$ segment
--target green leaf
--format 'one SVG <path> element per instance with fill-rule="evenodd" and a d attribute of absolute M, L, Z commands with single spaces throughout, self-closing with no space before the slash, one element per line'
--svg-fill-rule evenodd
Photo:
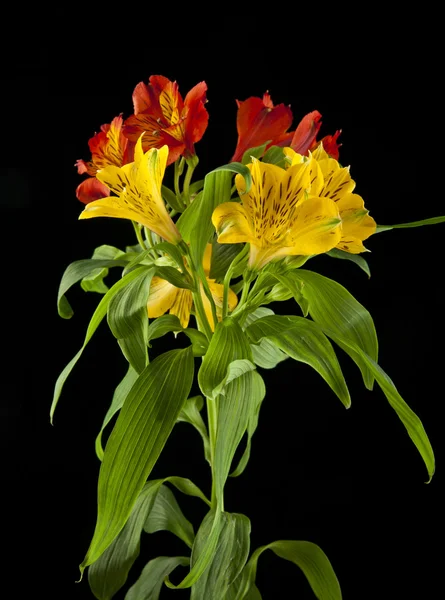
<path fill-rule="evenodd" d="M 147 518 L 154 505 L 156 498 L 161 487 L 162 481 L 153 481 L 146 484 L 136 501 L 128 521 L 120 533 L 100 557 L 89 567 L 88 574 L 89 585 L 95 597 L 101 600 L 110 600 L 125 583 L 131 568 L 139 554 L 141 533 Z"/>
<path fill-rule="evenodd" d="M 308 364 L 319 373 L 346 407 L 349 408 L 351 403 L 348 389 L 335 353 L 330 342 L 315 323 L 302 317 L 294 316 L 283 316 L 274 315 L 264 317 L 253 322 L 245 331 L 253 343 L 259 343 L 264 339 L 272 342 L 275 346 L 295 360 Z"/>
<path fill-rule="evenodd" d="M 147 345 L 148 341 L 148 324 L 147 303 L 149 295 L 151 282 L 155 272 L 155 268 L 140 268 L 138 276 L 112 298 L 108 307 L 108 324 L 119 344 L 125 357 L 137 373 L 141 373 L 148 363 Z"/>
<path fill-rule="evenodd" d="M 444 222 L 445 222 L 445 216 L 437 216 L 439 217 L 434 217 L 418 221 L 400 224 L 392 225 L 378 225 L 375 233 L 379 233 L 385 231 L 397 228 L 409 228 L 418 227 L 426 225 L 438 224 Z"/>
<path fill-rule="evenodd" d="M 192 328 L 183 329 L 176 315 L 164 315 L 153 320 L 149 326 L 148 331 L 148 346 L 150 341 L 161 337 L 167 333 L 172 332 L 177 333 L 182 332 L 189 337 L 192 344 L 193 352 L 194 356 L 202 356 L 206 353 L 208 346 L 208 341 L 206 336 L 201 332 Z"/>
<path fill-rule="evenodd" d="M 189 566 L 189 558 L 185 557 L 158 557 L 148 562 L 142 571 L 141 575 L 134 585 L 130 588 L 125 597 L 125 600 L 159 600 L 159 598 L 164 580 L 171 572 L 179 566 Z"/>
<path fill-rule="evenodd" d="M 213 473 L 216 496 L 218 500 L 218 506 L 222 507 L 223 492 L 224 486 L 230 471 L 235 453 L 245 433 L 252 418 L 258 412 L 258 407 L 265 395 L 265 387 L 261 376 L 255 371 L 250 371 L 233 380 L 225 387 L 225 395 L 208 402 L 214 405 L 213 409 L 216 414 L 216 438 L 214 454 Z M 237 469 L 244 468 L 249 456 L 242 458 L 242 465 Z"/>
<path fill-rule="evenodd" d="M 252 158 L 260 159 L 264 153 L 267 146 L 270 142 L 270 140 L 259 146 L 251 148 L 244 152 L 242 159 L 241 164 L 246 165 L 252 162 Z"/>
<path fill-rule="evenodd" d="M 199 498 L 209 506 L 210 506 L 210 502 L 200 489 L 189 479 L 181 477 L 174 476 L 170 476 L 162 480 L 164 483 L 168 482 L 175 486 L 178 490 L 182 492 L 183 494 Z"/>
<path fill-rule="evenodd" d="M 250 535 L 251 527 L 249 519 L 241 514 L 224 512 L 222 516 L 222 528 L 217 549 L 210 566 L 192 587 L 191 592 L 191 600 L 200 600 L 221 599 L 225 598 L 230 585 L 240 574 L 247 560 L 250 546 Z M 208 536 L 211 530 L 213 519 L 213 513 L 209 512 L 204 519 L 196 537 L 192 552 L 191 562 L 192 566 L 206 544 Z"/>
<path fill-rule="evenodd" d="M 107 292 L 109 288 L 104 282 L 103 280 L 108 274 L 109 271 L 106 267 L 101 269 L 97 269 L 92 272 L 81 280 L 81 286 L 84 291 L 89 292 L 94 292 L 103 294 Z M 107 245 L 103 245 L 97 248 L 96 248 L 91 259 L 100 260 L 113 260 L 119 258 L 124 258 L 125 254 L 119 249 L 115 247 Z"/>
<path fill-rule="evenodd" d="M 324 552 L 314 543 L 303 541 L 297 541 L 279 540 L 258 548 L 252 555 L 242 574 L 243 585 L 241 587 L 241 593 L 238 599 L 248 598 L 248 592 L 250 588 L 254 583 L 256 575 L 257 564 L 259 557 L 265 550 L 270 549 L 278 556 L 292 562 L 302 570 L 316 597 L 320 600 L 342 600 L 342 596 L 340 586 L 331 564 Z"/>
<path fill-rule="evenodd" d="M 371 276 L 371 274 L 369 266 L 366 260 L 361 256 L 356 254 L 352 254 L 335 248 L 325 254 L 333 258 L 348 260 L 353 262 L 367 274 L 369 279 Z"/>
<path fill-rule="evenodd" d="M 310 314 L 313 320 L 321 326 L 329 329 L 357 345 L 376 362 L 378 358 L 378 343 L 374 323 L 370 314 L 344 287 L 334 281 L 316 273 L 298 268 L 295 272 L 286 274 L 287 279 L 302 283 L 301 292 L 304 298 L 308 301 Z M 342 349 L 350 355 L 360 368 L 366 388 L 372 389 L 374 380 L 371 370 L 361 356 L 350 347 L 345 345 Z"/>
<path fill-rule="evenodd" d="M 214 237 L 212 244 L 212 255 L 210 272 L 209 277 L 218 281 L 223 280 L 227 272 L 229 267 L 232 262 L 240 252 L 240 244 L 219 244 Z"/>
<path fill-rule="evenodd" d="M 52 403 L 50 411 L 50 418 L 52 423 L 55 410 L 65 382 L 77 362 L 81 356 L 86 346 L 95 332 L 99 324 L 107 313 L 108 306 L 111 300 L 117 293 L 128 285 L 136 278 L 140 276 L 140 270 L 135 270 L 125 276 L 114 285 L 101 300 L 92 317 L 88 326 L 83 346 L 63 370 L 56 381 Z"/>
<path fill-rule="evenodd" d="M 177 245 L 175 245 L 169 242 L 164 241 L 159 243 L 154 246 L 155 249 L 169 255 L 176 263 L 180 269 L 184 269 L 184 260 L 180 250 Z"/>
<path fill-rule="evenodd" d="M 73 315 L 73 311 L 64 294 L 76 283 L 97 270 L 106 267 L 126 266 L 127 261 L 121 260 L 99 260 L 87 259 L 73 262 L 67 268 L 64 273 L 59 287 L 57 300 L 58 308 L 58 312 L 61 317 L 68 319 Z"/>
<path fill-rule="evenodd" d="M 162 184 L 161 190 L 162 196 L 169 206 L 178 212 L 182 213 L 185 207 L 183 203 L 179 200 L 174 192 L 167 187 Z"/>
<path fill-rule="evenodd" d="M 262 339 L 261 341 L 255 344 L 251 344 L 253 359 L 255 364 L 263 368 L 270 369 L 274 368 L 281 362 L 288 359 L 288 355 L 283 352 L 267 339 Z M 272 310 L 264 307 L 260 307 L 248 315 L 244 322 L 243 326 L 244 330 L 252 323 L 258 319 L 267 316 L 275 314 Z"/>
<path fill-rule="evenodd" d="M 144 526 L 144 530 L 149 533 L 165 530 L 169 531 L 181 539 L 192 549 L 194 539 L 194 532 L 192 524 L 185 518 L 178 504 L 172 491 L 165 486 L 161 486 L 151 510 L 148 514 Z"/>
<path fill-rule="evenodd" d="M 172 430 L 191 388 L 194 370 L 192 349 L 190 347 L 182 350 L 173 350 L 161 355 L 148 365 L 133 386 L 123 406 L 107 444 L 99 475 L 98 492 L 98 515 L 94 535 L 86 556 L 80 567 L 82 573 L 84 568 L 97 560 L 123 528 L 131 512 L 133 506 L 160 454 Z"/>
<path fill-rule="evenodd" d="M 151 254 L 152 251 L 150 249 L 146 249 L 140 252 L 135 256 L 132 259 L 127 265 L 124 270 L 123 274 L 125 275 L 136 267 L 142 264 L 146 266 L 154 266 L 154 260 Z"/>
<path fill-rule="evenodd" d="M 241 328 L 233 319 L 226 319 L 218 323 L 199 371 L 198 380 L 202 393 L 209 398 L 213 398 L 218 395 L 221 384 L 227 377 L 229 365 L 234 361 L 246 359 L 252 362 L 252 355 L 249 342 Z"/>
<path fill-rule="evenodd" d="M 191 398 L 187 399 L 178 417 L 178 422 L 185 422 L 190 424 L 195 427 L 195 428 L 201 436 L 203 441 L 205 459 L 210 463 L 210 451 L 208 434 L 206 426 L 201 416 L 200 412 L 203 406 L 203 397 L 199 395 Z"/>
<path fill-rule="evenodd" d="M 295 300 L 300 307 L 303 314 L 306 318 L 309 312 L 309 300 L 303 295 L 301 283 L 292 271 L 284 274 L 274 273 L 273 276 L 277 279 L 281 285 L 281 287 L 274 286 L 271 291 L 268 299 L 275 301 L 276 300 L 283 300 L 288 299 L 283 288 L 287 288 L 292 294 Z"/>
<path fill-rule="evenodd" d="M 95 443 L 96 453 L 99 459 L 102 461 L 104 452 L 102 446 L 102 435 L 105 428 L 117 412 L 121 409 L 123 404 L 133 385 L 138 377 L 138 373 L 129 365 L 128 371 L 123 379 L 116 388 L 113 396 L 111 404 L 104 418 L 102 426 Z"/>
<path fill-rule="evenodd" d="M 156 275 L 172 284 L 173 285 L 178 288 L 186 289 L 190 290 L 194 290 L 194 286 L 190 276 L 182 274 L 179 270 L 173 267 L 167 266 L 157 266 L 156 269 Z"/>
<path fill-rule="evenodd" d="M 429 483 L 434 475 L 435 469 L 435 462 L 434 453 L 429 440 L 422 423 L 419 418 L 406 403 L 400 395 L 391 379 L 376 362 L 361 349 L 358 345 L 335 332 L 327 328 L 323 328 L 326 334 L 334 340 L 339 346 L 345 350 L 347 348 L 362 359 L 374 376 L 378 384 L 382 390 L 391 406 L 395 411 L 405 427 L 411 439 L 421 455 L 429 474 Z M 352 352 L 348 352 L 351 357 Z"/>
<path fill-rule="evenodd" d="M 271 146 L 267 151 L 263 157 L 262 162 L 276 165 L 284 168 L 285 164 L 285 157 L 284 152 L 282 147 L 276 146 Z"/>

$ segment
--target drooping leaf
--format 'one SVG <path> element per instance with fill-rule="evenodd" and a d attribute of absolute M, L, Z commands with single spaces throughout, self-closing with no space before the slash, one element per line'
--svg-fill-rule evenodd
<path fill-rule="evenodd" d="M 419 452 L 426 466 L 429 476 L 430 482 L 435 472 L 435 461 L 434 454 L 431 444 L 420 419 L 406 403 L 400 395 L 391 379 L 376 362 L 361 349 L 358 345 L 335 332 L 326 328 L 323 328 L 326 334 L 330 337 L 343 349 L 347 348 L 354 353 L 349 352 L 350 356 L 358 355 L 369 368 L 386 397 L 390 405 L 395 411 L 405 427 L 409 435 Z"/>
<path fill-rule="evenodd" d="M 124 275 L 131 271 L 135 268 L 143 264 L 145 266 L 149 266 L 149 267 L 154 265 L 154 259 L 152 255 L 152 249 L 145 249 L 142 251 L 137 253 L 127 264 L 123 272 Z"/>
<path fill-rule="evenodd" d="M 203 441 L 205 459 L 210 463 L 210 451 L 208 434 L 206 426 L 200 413 L 203 406 L 203 400 L 202 396 L 194 396 L 194 397 L 187 399 L 179 415 L 178 420 L 180 422 L 185 422 L 190 424 L 195 427 L 195 428 L 201 436 Z"/>
<path fill-rule="evenodd" d="M 189 566 L 189 558 L 185 557 L 159 557 L 150 561 L 144 568 L 139 578 L 134 585 L 130 588 L 125 597 L 125 600 L 159 600 L 159 598 L 165 577 L 169 575 L 179 566 Z"/>
<path fill-rule="evenodd" d="M 65 296 L 66 292 L 76 283 L 99 269 L 119 266 L 124 268 L 128 262 L 124 260 L 99 260 L 87 259 L 73 262 L 68 266 L 63 275 L 59 286 L 57 302 L 59 315 L 63 318 L 68 319 L 73 315 L 73 311 L 68 301 Z"/>
<path fill-rule="evenodd" d="M 181 539 L 192 549 L 194 538 L 194 532 L 192 524 L 186 519 L 179 506 L 172 491 L 167 486 L 161 486 L 159 490 L 151 510 L 148 514 L 144 526 L 144 530 L 149 533 L 165 530 L 169 531 Z"/>
<path fill-rule="evenodd" d="M 346 407 L 350 408 L 350 397 L 347 386 L 335 353 L 330 342 L 315 323 L 302 317 L 294 316 L 289 317 L 276 315 L 271 315 L 256 320 L 246 329 L 246 333 L 254 344 L 259 343 L 265 338 L 293 359 L 307 364 L 314 368 L 324 379 Z"/>
<path fill-rule="evenodd" d="M 199 371 L 198 380 L 202 393 L 209 398 L 214 398 L 220 391 L 215 392 L 214 389 L 220 389 L 220 385 L 227 376 L 227 372 L 230 364 L 234 361 L 245 359 L 252 362 L 253 359 L 249 342 L 246 336 L 239 325 L 233 319 L 226 319 L 218 323 Z"/>
<path fill-rule="evenodd" d="M 101 300 L 92 317 L 88 326 L 83 346 L 63 370 L 56 381 L 52 403 L 50 411 L 50 418 L 52 423 L 56 407 L 65 382 L 77 362 L 81 356 L 86 346 L 95 332 L 98 326 L 107 313 L 108 306 L 112 298 L 140 275 L 140 268 L 129 273 L 116 283 L 105 295 Z"/>
<path fill-rule="evenodd" d="M 153 320 L 150 324 L 148 330 L 148 342 L 150 347 L 150 341 L 161 337 L 167 333 L 174 332 L 175 334 L 181 332 L 188 336 L 192 344 L 193 352 L 194 356 L 202 356 L 206 353 L 208 346 L 208 341 L 206 336 L 201 332 L 193 328 L 189 328 L 183 329 L 176 315 L 164 315 Z"/>
<path fill-rule="evenodd" d="M 114 416 L 121 408 L 133 385 L 138 377 L 138 373 L 129 365 L 128 371 L 123 379 L 116 388 L 113 396 L 111 404 L 104 418 L 101 429 L 96 439 L 95 445 L 97 457 L 102 461 L 104 452 L 102 446 L 102 435 L 105 428 Z"/>
<path fill-rule="evenodd" d="M 161 488 L 162 481 L 154 481 L 146 483 L 135 503 L 129 518 L 123 529 L 101 556 L 89 567 L 88 574 L 89 585 L 95 597 L 99 600 L 110 600 L 125 583 L 131 568 L 139 554 L 141 533 L 148 517 L 154 505 L 157 496 Z"/>
<path fill-rule="evenodd" d="M 247 560 L 250 546 L 250 532 L 251 528 L 249 519 L 241 514 L 223 512 L 222 517 L 222 527 L 217 550 L 209 567 L 198 581 L 191 587 L 191 600 L 197 600 L 224 599 L 231 583 L 239 576 Z M 211 511 L 204 519 L 196 537 L 192 552 L 191 563 L 193 565 L 205 545 L 212 526 L 213 515 Z"/>
<path fill-rule="evenodd" d="M 167 266 L 158 266 L 156 269 L 156 275 L 174 285 L 175 287 L 185 289 L 192 290 L 194 289 L 194 285 L 189 275 L 184 275 L 177 269 L 173 267 Z"/>
<path fill-rule="evenodd" d="M 101 268 L 93 271 L 81 280 L 81 286 L 84 291 L 89 292 L 94 292 L 103 294 L 107 292 L 109 288 L 104 282 L 104 278 L 108 275 L 109 269 L 107 268 Z M 96 248 L 91 259 L 98 260 L 114 260 L 119 258 L 125 260 L 125 253 L 115 247 L 107 245 L 103 245 L 97 248 Z"/>
<path fill-rule="evenodd" d="M 438 224 L 444 222 L 445 222 L 445 216 L 437 216 L 439 217 L 434 217 L 413 222 L 399 224 L 393 225 L 378 225 L 375 233 L 379 233 L 385 231 L 397 228 L 409 228 L 418 227 L 426 225 Z"/>
<path fill-rule="evenodd" d="M 297 541 L 279 540 L 258 548 L 252 555 L 241 575 L 242 583 L 239 589 L 239 600 L 248 598 L 249 589 L 253 586 L 256 576 L 257 563 L 260 556 L 265 550 L 270 549 L 278 556 L 292 562 L 302 570 L 316 597 L 320 600 L 342 600 L 340 585 L 330 562 L 324 552 L 314 543 L 303 541 Z"/>
<path fill-rule="evenodd" d="M 370 314 L 343 286 L 328 278 L 310 271 L 299 269 L 294 272 L 285 274 L 288 281 L 300 282 L 302 296 L 308 301 L 310 314 L 313 320 L 323 327 L 330 329 L 341 336 L 357 345 L 377 363 L 378 357 L 378 344 L 376 332 L 373 320 Z M 365 385 L 368 389 L 372 389 L 374 378 L 371 371 L 365 361 L 349 346 L 342 347 L 358 365 L 362 373 Z"/>
<path fill-rule="evenodd" d="M 356 254 L 352 254 L 335 248 L 326 253 L 330 257 L 334 258 L 352 261 L 367 274 L 369 279 L 371 276 L 371 274 L 369 266 L 366 260 L 361 256 Z"/>
<path fill-rule="evenodd" d="M 158 458 L 171 432 L 185 401 L 189 394 L 193 379 L 193 356 L 191 347 L 181 350 L 173 350 L 161 355 L 146 367 L 132 388 L 123 406 L 107 444 L 99 475 L 98 492 L 98 515 L 94 535 L 86 556 L 80 567 L 82 573 L 83 569 L 97 560 L 123 528 L 142 488 Z"/>
<path fill-rule="evenodd" d="M 179 268 L 184 268 L 184 260 L 180 250 L 178 246 L 173 244 L 169 242 L 164 241 L 155 245 L 154 247 L 156 251 L 160 251 L 170 256 L 175 262 Z"/>
<path fill-rule="evenodd" d="M 110 329 L 117 340 L 125 357 L 137 373 L 141 373 L 148 363 L 147 343 L 148 339 L 148 324 L 147 303 L 152 279 L 155 273 L 155 268 L 140 268 L 139 275 L 124 288 L 114 295 L 109 304 L 107 316 Z"/>
<path fill-rule="evenodd" d="M 254 363 L 262 368 L 271 369 L 276 367 L 281 362 L 289 358 L 289 356 L 283 352 L 275 345 L 265 338 L 256 343 L 251 345 L 252 352 Z M 275 314 L 272 310 L 265 307 L 260 307 L 247 316 L 244 322 L 243 328 L 245 329 L 252 323 L 258 319 L 267 316 Z"/>

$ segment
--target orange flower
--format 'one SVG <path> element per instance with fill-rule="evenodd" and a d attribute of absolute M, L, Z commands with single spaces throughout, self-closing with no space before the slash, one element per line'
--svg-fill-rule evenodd
<path fill-rule="evenodd" d="M 133 157 L 134 145 L 129 142 L 123 135 L 123 120 L 121 116 L 117 116 L 110 124 L 105 124 L 101 126 L 101 131 L 90 139 L 88 143 L 92 156 L 90 161 L 78 160 L 75 164 L 79 174 L 87 173 L 90 177 L 84 181 L 77 187 L 76 194 L 77 198 L 82 202 L 86 204 L 110 195 L 110 190 L 96 178 L 97 171 L 111 165 L 120 167 L 132 161 Z"/>
<path fill-rule="evenodd" d="M 207 86 L 205 82 L 199 83 L 189 91 L 184 101 L 179 92 L 177 83 L 162 76 L 151 76 L 147 85 L 142 82 L 137 85 L 133 94 L 134 114 L 125 121 L 124 134 L 129 140 L 136 142 L 143 133 L 143 148 L 145 152 L 152 148 L 160 148 L 166 144 L 169 148 L 168 165 L 174 162 L 181 156 L 188 158 L 195 155 L 194 144 L 201 139 L 207 127 L 208 121 L 208 113 L 205 107 Z"/>
<path fill-rule="evenodd" d="M 275 107 L 274 106 L 269 93 L 265 93 L 262 99 L 258 97 L 251 97 L 244 101 L 237 101 L 238 108 L 237 119 L 238 143 L 231 162 L 241 161 L 244 153 L 249 149 L 259 146 L 269 141 L 271 145 L 275 145 L 284 136 L 291 125 L 293 117 L 290 108 L 281 103 Z"/>
<path fill-rule="evenodd" d="M 295 132 L 291 132 L 282 137 L 282 139 L 276 141 L 276 145 L 283 146 L 290 146 L 296 153 L 307 156 L 309 151 L 313 151 L 322 144 L 325 151 L 333 158 L 338 160 L 339 156 L 339 147 L 342 145 L 336 143 L 341 131 L 336 131 L 335 135 L 328 135 L 324 137 L 319 141 L 316 139 L 321 126 L 321 114 L 316 110 L 307 114 L 300 122 Z"/>

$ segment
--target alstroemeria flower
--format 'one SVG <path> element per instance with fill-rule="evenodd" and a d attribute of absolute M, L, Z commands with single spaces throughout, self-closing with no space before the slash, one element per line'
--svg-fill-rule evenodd
<path fill-rule="evenodd" d="M 299 154 L 307 156 L 309 151 L 314 151 L 321 143 L 326 151 L 332 158 L 339 159 L 339 148 L 341 145 L 336 142 L 341 132 L 340 130 L 336 131 L 334 135 L 327 135 L 317 142 L 317 136 L 322 125 L 321 121 L 322 115 L 317 111 L 313 111 L 304 116 L 294 133 L 290 132 L 280 139 L 276 141 L 276 145 L 290 147 Z"/>
<path fill-rule="evenodd" d="M 127 139 L 136 142 L 143 133 L 142 143 L 144 151 L 154 148 L 160 148 L 166 144 L 169 149 L 168 165 L 174 162 L 181 156 L 189 158 L 195 154 L 194 144 L 201 139 L 207 127 L 208 121 L 208 113 L 205 107 L 207 86 L 205 82 L 201 82 L 191 89 L 183 100 L 179 92 L 177 83 L 173 82 L 162 76 L 151 76 L 147 85 L 142 82 L 137 85 L 133 94 L 134 114 L 125 121 L 124 132 Z"/>
<path fill-rule="evenodd" d="M 283 104 L 274 106 L 269 94 L 265 93 L 262 99 L 258 97 L 251 97 L 244 101 L 237 101 L 238 108 L 237 117 L 237 122 L 238 140 L 236 150 L 230 162 L 241 161 L 244 154 L 248 149 L 260 146 L 266 142 L 270 142 L 270 146 L 275 144 L 284 136 L 291 125 L 293 118 L 291 109 Z"/>
<path fill-rule="evenodd" d="M 148 317 L 153 318 L 161 316 L 168 311 L 177 316 L 183 328 L 187 327 L 189 322 L 193 299 L 191 290 L 181 289 L 176 287 L 170 283 L 158 277 L 153 277 L 151 285 L 149 298 L 147 306 L 148 310 Z M 209 278 L 212 250 L 211 244 L 207 244 L 203 260 L 203 265 L 208 285 L 214 301 L 218 319 L 221 320 L 222 316 L 222 310 L 224 286 L 215 282 L 215 280 Z M 200 291 L 205 312 L 211 328 L 214 331 L 214 324 L 210 302 L 201 286 Z M 229 288 L 228 304 L 230 313 L 237 306 L 238 299 L 235 293 Z"/>
<path fill-rule="evenodd" d="M 287 170 L 276 165 L 264 163 L 254 159 L 252 164 L 247 165 L 252 175 L 252 185 L 249 192 L 245 193 L 245 180 L 241 175 L 237 175 L 235 181 L 242 202 L 227 202 L 218 206 L 213 213 L 212 221 L 217 231 L 219 243 L 231 243 L 248 242 L 250 246 L 249 266 L 258 269 L 275 259 L 290 255 L 313 255 L 326 252 L 335 247 L 341 239 L 341 220 L 336 203 L 330 198 L 319 195 L 319 182 L 324 178 L 316 160 L 296 154 L 293 163 Z"/>
<path fill-rule="evenodd" d="M 349 167 L 340 167 L 339 163 L 326 152 L 322 144 L 313 152 L 312 157 L 317 163 L 322 175 L 313 182 L 311 193 L 325 198 L 329 198 L 336 203 L 342 222 L 342 235 L 336 246 L 337 248 L 353 254 L 356 254 L 367 251 L 363 244 L 365 240 L 375 233 L 376 223 L 373 218 L 369 216 L 369 211 L 365 208 L 363 199 L 360 195 L 352 193 L 355 188 L 356 182 L 351 178 Z M 283 151 L 293 163 L 301 158 L 292 149 L 287 148 Z"/>
<path fill-rule="evenodd" d="M 141 137 L 135 146 L 135 161 L 122 167 L 110 166 L 97 171 L 96 178 L 117 195 L 110 196 L 88 203 L 78 218 L 83 219 L 98 217 L 112 217 L 133 220 L 148 228 L 166 240 L 175 244 L 181 240 L 180 233 L 168 213 L 160 191 L 168 157 L 168 147 L 164 146 L 160 149 L 152 149 L 144 153 L 142 147 Z"/>
<path fill-rule="evenodd" d="M 109 195 L 110 191 L 105 185 L 96 179 L 97 171 L 111 165 L 118 167 L 122 166 L 133 160 L 132 154 L 134 145 L 123 135 L 123 118 L 120 116 L 114 118 L 110 124 L 105 124 L 101 126 L 101 131 L 90 139 L 88 143 L 91 153 L 91 160 L 88 162 L 81 160 L 76 161 L 75 165 L 79 174 L 87 173 L 90 177 L 81 183 L 76 190 L 76 195 L 79 200 L 85 204 Z"/>

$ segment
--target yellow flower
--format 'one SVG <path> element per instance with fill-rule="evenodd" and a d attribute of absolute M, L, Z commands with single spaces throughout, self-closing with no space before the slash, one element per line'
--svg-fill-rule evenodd
<path fill-rule="evenodd" d="M 249 267 L 260 268 L 275 259 L 290 255 L 313 255 L 327 252 L 338 244 L 342 236 L 340 215 L 336 203 L 330 198 L 313 194 L 321 186 L 316 182 L 324 177 L 314 157 L 305 158 L 295 153 L 294 160 L 287 170 L 271 164 L 264 163 L 254 159 L 252 164 L 247 165 L 252 175 L 252 185 L 249 192 L 245 194 L 245 181 L 241 175 L 237 175 L 235 181 L 242 202 L 227 202 L 218 206 L 213 213 L 212 221 L 217 231 L 219 243 L 233 243 L 246 242 L 250 243 Z"/>
<path fill-rule="evenodd" d="M 84 210 L 80 215 L 79 219 L 87 219 L 101 216 L 128 219 L 135 221 L 145 226 L 169 242 L 176 244 L 181 240 L 180 233 L 168 213 L 161 192 L 161 187 L 169 151 L 166 145 L 159 149 L 153 148 L 144 154 L 140 137 L 135 146 L 135 161 L 121 167 L 111 165 L 97 171 L 96 178 L 117 195 L 103 198 L 87 204 Z"/>
<path fill-rule="evenodd" d="M 183 328 L 187 327 L 189 322 L 192 305 L 192 291 L 185 289 L 181 289 L 164 280 L 159 277 L 153 277 L 150 289 L 149 299 L 147 305 L 149 318 L 159 317 L 168 311 L 177 316 Z M 212 250 L 211 244 L 207 244 L 203 260 L 203 266 L 209 288 L 215 304 L 218 319 L 221 320 L 222 316 L 222 310 L 224 286 L 215 282 L 215 280 L 209 278 Z M 204 292 L 202 285 L 200 291 L 203 304 L 206 315 L 212 330 L 214 330 L 214 324 L 210 302 Z M 235 293 L 229 288 L 228 304 L 230 313 L 237 306 L 238 299 Z"/>
<path fill-rule="evenodd" d="M 312 187 L 311 194 L 329 198 L 335 202 L 339 211 L 342 222 L 342 236 L 336 247 L 347 252 L 355 254 L 367 251 L 362 242 L 376 232 L 376 223 L 373 218 L 369 216 L 368 212 L 360 195 L 352 193 L 356 185 L 354 180 L 350 177 L 349 167 L 342 168 L 337 161 L 328 155 L 321 144 L 311 156 L 318 164 L 322 175 Z M 283 151 L 293 162 L 299 160 L 299 156 L 291 148 L 287 148 Z"/>

